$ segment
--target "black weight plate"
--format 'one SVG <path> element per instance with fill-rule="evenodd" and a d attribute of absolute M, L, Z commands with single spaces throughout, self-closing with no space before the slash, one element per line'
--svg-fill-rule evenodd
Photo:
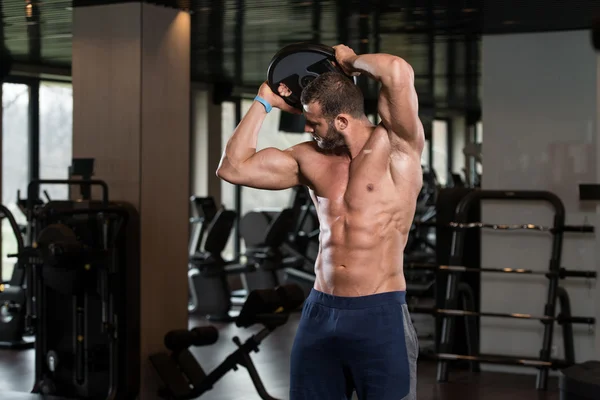
<path fill-rule="evenodd" d="M 274 93 L 278 95 L 278 88 L 281 83 L 285 84 L 291 91 L 291 95 L 287 97 L 283 97 L 287 104 L 299 109 L 303 109 L 300 100 L 302 90 L 313 80 L 321 74 L 327 72 L 335 71 L 346 75 L 336 63 L 334 49 L 325 45 L 308 43 L 298 43 L 289 45 L 284 47 L 276 53 L 269 64 L 268 73 L 268 82 L 269 86 Z M 349 79 L 356 83 L 356 79 L 347 75 Z"/>

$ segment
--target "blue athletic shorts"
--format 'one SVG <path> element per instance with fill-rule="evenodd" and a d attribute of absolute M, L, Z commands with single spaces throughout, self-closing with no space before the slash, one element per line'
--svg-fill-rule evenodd
<path fill-rule="evenodd" d="M 292 350 L 290 400 L 349 400 L 354 390 L 360 400 L 416 400 L 416 378 L 418 350 L 418 340 L 410 318 L 403 291 L 392 292 L 356 297 L 342 297 L 326 294 L 313 289 L 305 302 Z"/>

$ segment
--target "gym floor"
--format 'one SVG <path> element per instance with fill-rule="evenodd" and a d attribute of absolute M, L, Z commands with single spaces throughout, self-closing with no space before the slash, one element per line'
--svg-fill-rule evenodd
<path fill-rule="evenodd" d="M 451 373 L 450 382 L 442 384 L 436 383 L 436 364 L 429 361 L 422 361 L 419 365 L 418 400 L 473 400 L 478 399 L 493 400 L 506 399 L 517 400 L 522 399 L 559 400 L 558 383 L 557 379 L 551 379 L 548 392 L 535 391 L 535 375 L 514 375 L 486 372 L 475 374 L 464 372 Z M 289 356 L 300 314 L 294 313 L 287 324 L 277 330 L 263 342 L 258 353 L 253 353 L 252 357 L 264 383 L 271 396 L 282 399 L 288 399 L 289 367 Z M 0 387 L 2 391 L 29 392 L 32 388 L 34 376 L 33 364 L 34 350 L 18 351 L 1 350 L 0 355 Z M 220 330 L 220 340 L 213 346 L 198 348 L 193 351 L 207 373 L 213 369 L 231 352 L 236 350 L 231 338 L 238 336 L 242 342 L 252 334 L 260 331 L 259 326 L 248 329 L 240 329 L 231 324 L 215 324 Z M 245 369 L 241 368 L 237 371 L 228 373 L 212 390 L 200 398 L 207 400 L 233 400 L 237 399 L 252 400 L 259 398 Z M 190 320 L 190 327 L 207 324 L 203 320 Z M 21 399 L 21 396 L 7 397 L 3 394 L 2 400 Z"/>

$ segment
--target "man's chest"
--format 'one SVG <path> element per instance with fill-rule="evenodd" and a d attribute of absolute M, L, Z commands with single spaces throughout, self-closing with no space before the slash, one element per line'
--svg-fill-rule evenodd
<path fill-rule="evenodd" d="M 377 196 L 381 197 L 393 189 L 393 183 L 391 179 L 390 168 L 391 161 L 389 152 L 381 152 L 365 150 L 351 161 L 347 158 L 323 155 L 319 155 L 299 165 L 306 184 L 318 198 L 326 199 L 336 202 L 342 202 L 347 204 L 360 203 L 371 200 Z"/>

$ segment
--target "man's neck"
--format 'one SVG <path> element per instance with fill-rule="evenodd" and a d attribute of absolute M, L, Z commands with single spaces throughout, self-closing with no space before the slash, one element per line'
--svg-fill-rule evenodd
<path fill-rule="evenodd" d="M 350 158 L 354 159 L 362 150 L 370 137 L 375 127 L 366 117 L 363 121 L 362 119 L 359 124 L 357 124 L 356 128 L 344 135 L 346 145 Z"/>

